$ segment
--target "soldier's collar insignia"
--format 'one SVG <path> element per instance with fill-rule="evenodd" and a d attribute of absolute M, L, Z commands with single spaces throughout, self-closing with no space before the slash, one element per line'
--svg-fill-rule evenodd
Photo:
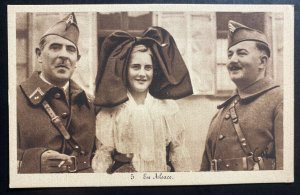
<path fill-rule="evenodd" d="M 29 95 L 29 97 L 32 103 L 34 104 L 38 104 L 40 102 L 44 95 L 44 93 L 41 89 L 40 87 L 39 87 L 35 89 L 31 95 Z"/>
<path fill-rule="evenodd" d="M 41 103 L 46 95 L 53 87 L 53 85 L 50 85 L 45 82 L 40 78 L 39 73 L 40 72 L 34 72 L 31 77 L 27 80 L 21 83 L 20 86 L 25 95 L 28 99 L 33 105 L 37 105 Z"/>
<path fill-rule="evenodd" d="M 41 96 L 45 95 L 44 94 L 44 93 L 39 86 L 38 88 L 33 91 L 33 93 L 29 96 L 30 100 L 32 98 L 36 99 L 36 97 Z"/>

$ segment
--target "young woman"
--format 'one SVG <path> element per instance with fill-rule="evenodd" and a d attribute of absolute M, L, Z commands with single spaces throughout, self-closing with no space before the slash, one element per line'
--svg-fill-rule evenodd
<path fill-rule="evenodd" d="M 191 164 L 188 150 L 186 149 L 184 141 L 184 125 L 182 119 L 179 115 L 179 110 L 175 101 L 170 99 L 178 99 L 192 94 L 192 89 L 189 75 L 184 62 L 176 46 L 174 39 L 165 29 L 158 27 L 151 27 L 143 33 L 143 37 L 132 37 L 124 31 L 116 31 L 106 38 L 101 49 L 101 59 L 96 80 L 96 91 L 95 104 L 102 107 L 100 112 L 97 115 L 96 130 L 97 140 L 97 149 L 94 157 L 92 161 L 92 166 L 95 172 L 131 172 L 136 171 L 140 172 L 157 171 L 187 171 L 191 170 Z"/>

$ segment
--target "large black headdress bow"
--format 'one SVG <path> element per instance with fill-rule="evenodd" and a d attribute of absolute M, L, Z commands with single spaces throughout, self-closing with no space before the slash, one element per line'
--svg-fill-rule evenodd
<path fill-rule="evenodd" d="M 104 40 L 100 53 L 100 61 L 96 78 L 95 105 L 110 107 L 120 104 L 128 100 L 127 94 L 126 77 L 126 70 L 133 47 L 138 44 L 143 44 L 150 48 L 153 54 L 157 70 L 149 89 L 150 94 L 155 97 L 161 99 L 177 99 L 185 97 L 192 94 L 192 87 L 189 74 L 185 64 L 173 38 L 168 31 L 160 27 L 150 27 L 144 32 L 142 37 L 133 37 L 123 31 L 116 31 L 110 35 Z"/>

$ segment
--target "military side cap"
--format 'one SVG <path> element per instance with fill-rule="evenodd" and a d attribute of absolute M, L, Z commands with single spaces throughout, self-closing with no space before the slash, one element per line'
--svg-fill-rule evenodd
<path fill-rule="evenodd" d="M 72 42 L 77 46 L 77 44 L 79 36 L 79 27 L 78 29 L 76 18 L 74 13 L 73 12 L 67 16 L 62 20 L 57 23 L 48 29 L 43 35 L 41 39 L 42 40 L 45 36 L 52 35 L 57 35 L 66 39 Z"/>
<path fill-rule="evenodd" d="M 253 29 L 234 21 L 230 20 L 228 23 L 228 48 L 229 48 L 240 42 L 245 41 L 257 41 L 266 44 L 266 45 L 269 49 L 269 45 L 266 37 L 263 32 L 259 31 L 260 30 Z"/>

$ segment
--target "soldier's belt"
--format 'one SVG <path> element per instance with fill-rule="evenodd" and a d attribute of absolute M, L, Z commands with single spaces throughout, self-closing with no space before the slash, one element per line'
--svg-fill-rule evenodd
<path fill-rule="evenodd" d="M 82 170 L 87 169 L 91 167 L 90 164 L 90 156 L 88 155 L 84 156 L 72 156 L 72 160 L 73 164 L 68 167 L 68 172 L 72 173 L 73 172 L 77 172 Z"/>
<path fill-rule="evenodd" d="M 66 172 L 70 172 L 71 173 L 76 172 L 87 169 L 91 167 L 90 164 L 90 156 L 88 155 L 84 156 L 82 155 L 80 156 L 71 156 L 72 161 L 72 165 L 69 165 Z"/>
<path fill-rule="evenodd" d="M 245 157 L 226 159 L 213 159 L 211 162 L 211 171 L 229 171 L 248 170 L 254 170 L 255 165 L 256 163 L 259 169 L 260 170 L 270 170 L 275 169 L 275 159 L 268 158 L 262 159 L 264 158 L 258 157 L 260 161 L 254 161 L 253 156 L 247 156 L 249 157 Z"/>

